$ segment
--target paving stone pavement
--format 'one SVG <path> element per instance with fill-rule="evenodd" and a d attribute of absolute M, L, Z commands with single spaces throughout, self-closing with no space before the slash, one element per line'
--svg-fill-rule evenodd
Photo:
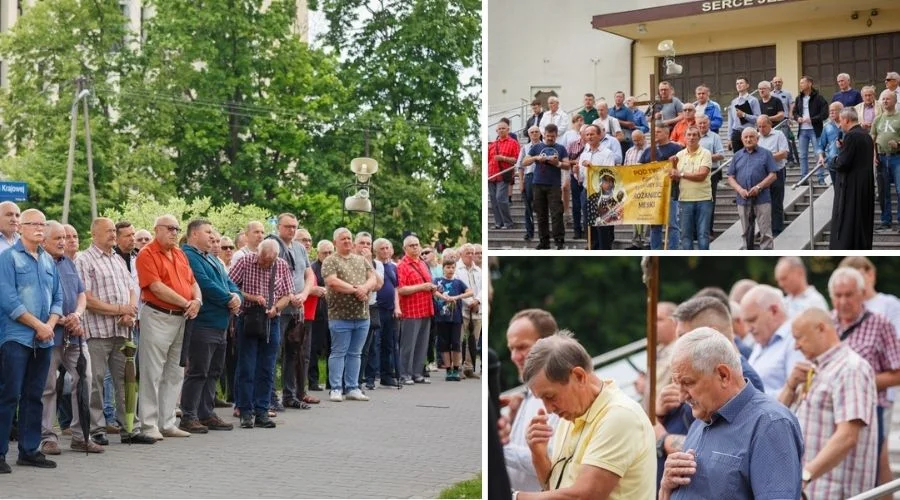
<path fill-rule="evenodd" d="M 61 437 L 62 455 L 53 457 L 59 468 L 47 470 L 16 466 L 17 445 L 13 441 L 7 459 L 14 471 L 10 475 L 0 475 L 0 498 L 113 498 L 268 498 L 295 497 L 318 498 L 432 498 L 449 485 L 471 478 L 482 469 L 482 381 L 445 382 L 441 373 L 432 373 L 433 385 L 406 386 L 401 390 L 382 387 L 367 392 L 372 401 L 335 403 L 324 400 L 311 410 L 289 409 L 275 418 L 276 429 L 241 429 L 229 409 L 219 409 L 219 415 L 236 429 L 182 438 L 168 438 L 153 445 L 121 445 L 118 436 L 109 435 L 110 443 L 103 454 L 87 456 L 69 449 L 70 438 Z M 316 397 L 327 397 L 327 392 L 315 392 Z"/>

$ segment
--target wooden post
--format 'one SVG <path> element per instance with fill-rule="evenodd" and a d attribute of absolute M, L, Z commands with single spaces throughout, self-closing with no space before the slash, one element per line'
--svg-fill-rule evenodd
<path fill-rule="evenodd" d="M 654 108 L 656 104 L 665 104 L 671 102 L 671 100 L 663 100 L 657 95 L 658 89 L 657 77 L 655 73 L 649 74 L 650 86 L 650 96 L 655 96 L 647 101 L 636 102 L 635 105 L 640 105 L 649 104 L 650 116 L 650 159 L 651 163 L 657 161 L 657 148 L 655 136 L 656 128 L 656 121 Z M 669 225 L 666 220 L 664 236 L 663 249 L 667 251 Z"/>
<path fill-rule="evenodd" d="M 656 424 L 655 398 L 656 392 L 656 374 L 657 314 L 657 309 L 659 289 L 659 256 L 649 256 L 643 258 L 642 263 L 644 283 L 647 287 L 647 380 L 649 389 L 647 405 L 649 417 L 652 425 Z"/>
<path fill-rule="evenodd" d="M 92 147 L 90 123 L 89 116 L 89 107 L 87 97 L 85 97 L 83 103 L 83 108 L 85 123 L 85 133 L 86 155 L 89 185 L 90 205 L 92 221 L 96 219 L 98 215 L 97 210 L 97 201 L 93 167 Z"/>
<path fill-rule="evenodd" d="M 74 99 L 71 112 L 71 123 L 69 149 L 68 156 L 64 194 L 62 221 L 63 224 L 67 224 L 69 212 L 74 164 L 77 116 L 77 100 L 82 88 L 82 80 L 79 76 L 76 80 Z"/>

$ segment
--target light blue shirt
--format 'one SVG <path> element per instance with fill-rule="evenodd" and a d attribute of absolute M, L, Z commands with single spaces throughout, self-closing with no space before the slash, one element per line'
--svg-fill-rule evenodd
<path fill-rule="evenodd" d="M 694 449 L 697 466 L 689 484 L 672 491 L 672 500 L 744 499 L 791 500 L 800 498 L 803 449 L 803 439 L 798 420 L 790 410 L 773 398 L 760 392 L 748 383 L 740 392 L 713 414 L 709 423 L 699 420 L 693 422 L 685 440 L 684 450 Z"/>
<path fill-rule="evenodd" d="M 700 146 L 709 151 L 710 151 L 711 155 L 720 154 L 724 155 L 725 151 L 719 134 L 712 132 L 710 129 L 705 136 L 700 139 Z M 711 172 L 719 167 L 720 161 L 712 161 Z"/>
<path fill-rule="evenodd" d="M 11 244 L 4 235 L 0 234 L 0 253 L 2 253 L 10 248 L 18 241 L 20 237 L 18 233 L 15 233 Z"/>
<path fill-rule="evenodd" d="M 824 125 L 822 133 L 816 145 L 815 149 L 816 155 L 824 153 L 827 162 L 833 161 L 838 155 L 840 151 L 836 141 L 842 136 L 842 132 L 838 125 L 833 120 L 827 120 Z"/>
<path fill-rule="evenodd" d="M 54 342 L 52 337 L 48 340 L 36 343 L 35 330 L 17 320 L 24 314 L 29 312 L 42 322 L 47 322 L 51 314 L 62 315 L 63 296 L 59 273 L 53 259 L 39 246 L 36 259 L 30 254 L 19 239 L 8 251 L 0 252 L 0 346 L 9 341 L 14 341 L 29 347 L 52 347 Z"/>
<path fill-rule="evenodd" d="M 749 361 L 762 379 L 766 393 L 776 397 L 784 386 L 788 377 L 796 362 L 804 359 L 802 354 L 795 349 L 795 342 L 792 334 L 790 321 L 785 321 L 773 334 L 766 345 L 759 343 L 753 348 Z"/>
<path fill-rule="evenodd" d="M 757 118 L 761 113 L 759 102 L 756 98 L 749 94 L 746 96 L 738 96 L 731 101 L 731 105 L 728 109 L 729 119 L 729 131 L 742 130 L 749 127 L 755 127 Z M 742 124 L 741 119 L 738 118 L 736 112 L 736 106 L 744 104 L 748 102 L 752 112 L 744 116 L 745 123 Z"/>
<path fill-rule="evenodd" d="M 613 155 L 615 158 L 615 164 L 620 165 L 623 163 L 622 148 L 618 140 L 608 134 L 606 134 L 599 144 L 600 148 L 606 149 L 613 153 Z"/>

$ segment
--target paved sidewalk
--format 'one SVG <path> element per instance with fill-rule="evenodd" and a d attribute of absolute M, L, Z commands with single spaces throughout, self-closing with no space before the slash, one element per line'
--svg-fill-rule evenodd
<path fill-rule="evenodd" d="M 104 454 L 87 456 L 69 449 L 69 437 L 61 439 L 63 454 L 56 457 L 58 469 L 42 470 L 14 465 L 18 449 L 13 441 L 7 460 L 14 470 L 11 475 L 0 475 L 0 497 L 155 498 L 193 497 L 239 498 L 305 497 L 322 498 L 432 498 L 449 485 L 473 477 L 482 468 L 481 381 L 444 382 L 442 373 L 432 373 L 433 385 L 406 386 L 402 390 L 380 387 L 368 392 L 371 402 L 324 402 L 310 410 L 290 409 L 276 417 L 277 429 L 241 429 L 229 409 L 219 409 L 220 417 L 236 426 L 233 431 L 194 435 L 189 438 L 168 438 L 151 446 L 121 444 L 117 435 L 111 435 Z M 322 399 L 328 392 L 314 392 Z"/>

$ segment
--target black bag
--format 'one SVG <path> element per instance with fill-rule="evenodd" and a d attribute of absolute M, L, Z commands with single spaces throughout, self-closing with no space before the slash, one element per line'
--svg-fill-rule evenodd
<path fill-rule="evenodd" d="M 270 272 L 267 305 L 265 307 L 258 304 L 249 305 L 244 311 L 243 328 L 245 335 L 253 338 L 264 339 L 268 342 L 270 334 L 271 319 L 266 312 L 274 304 L 274 276 L 277 265 L 277 261 L 272 264 Z"/>

